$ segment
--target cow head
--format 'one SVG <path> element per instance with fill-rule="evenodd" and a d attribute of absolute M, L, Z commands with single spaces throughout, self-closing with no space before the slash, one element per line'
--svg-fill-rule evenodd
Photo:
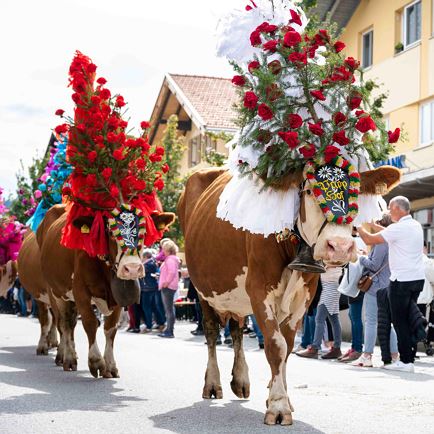
<path fill-rule="evenodd" d="M 0 265 L 0 297 L 6 297 L 8 291 L 12 286 L 16 278 L 17 274 L 17 265 L 16 261 L 9 260 L 5 265 Z"/>

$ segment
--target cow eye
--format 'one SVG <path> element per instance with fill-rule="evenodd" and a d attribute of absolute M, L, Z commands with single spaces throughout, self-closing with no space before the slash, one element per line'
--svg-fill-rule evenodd
<path fill-rule="evenodd" d="M 306 193 L 307 195 L 311 195 L 312 194 L 312 190 L 308 189 L 307 188 Z"/>

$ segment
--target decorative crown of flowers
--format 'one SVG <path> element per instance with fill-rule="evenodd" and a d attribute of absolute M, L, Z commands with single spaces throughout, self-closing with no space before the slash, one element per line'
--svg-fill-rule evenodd
<path fill-rule="evenodd" d="M 312 26 L 304 27 L 307 20 L 302 11 L 294 6 L 289 12 L 286 23 L 277 25 L 265 22 L 254 28 L 246 38 L 254 49 L 252 59 L 244 65 L 231 62 L 237 74 L 232 79 L 233 84 L 238 87 L 241 101 L 238 108 L 241 131 L 237 146 L 250 149 L 255 158 L 238 159 L 238 171 L 242 174 L 255 174 L 260 176 L 267 186 L 277 182 L 290 172 L 302 169 L 309 160 L 328 164 L 340 155 L 357 156 L 367 151 L 373 162 L 384 159 L 393 148 L 391 144 L 399 141 L 400 129 L 387 133 L 380 109 L 384 96 L 377 97 L 371 104 L 371 92 L 376 86 L 373 81 L 363 82 L 359 80 L 359 62 L 351 57 L 345 57 L 342 52 L 346 45 L 332 36 L 333 31 Z M 246 15 L 254 12 L 256 4 L 245 9 Z"/>

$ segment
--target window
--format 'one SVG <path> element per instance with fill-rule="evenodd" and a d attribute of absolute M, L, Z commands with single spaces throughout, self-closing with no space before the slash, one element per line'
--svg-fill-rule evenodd
<path fill-rule="evenodd" d="M 403 19 L 403 40 L 404 48 L 420 40 L 421 36 L 421 1 L 419 0 L 409 5 L 404 8 Z"/>
<path fill-rule="evenodd" d="M 426 145 L 434 142 L 434 100 L 424 104 L 420 108 L 420 145 Z"/>
<path fill-rule="evenodd" d="M 196 136 L 190 140 L 190 167 L 194 166 L 200 163 L 201 159 L 201 143 L 200 136 Z"/>
<path fill-rule="evenodd" d="M 370 30 L 362 34 L 362 66 L 363 68 L 367 68 L 371 66 L 373 62 L 373 30 Z"/>

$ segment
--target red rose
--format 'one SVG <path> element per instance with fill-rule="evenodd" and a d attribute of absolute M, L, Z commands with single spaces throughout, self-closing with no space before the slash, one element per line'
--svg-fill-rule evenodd
<path fill-rule="evenodd" d="M 90 151 L 87 156 L 88 159 L 90 163 L 92 163 L 96 160 L 97 156 L 97 155 L 96 151 Z"/>
<path fill-rule="evenodd" d="M 232 79 L 232 83 L 237 86 L 244 86 L 246 82 L 245 78 L 243 76 L 239 75 L 235 75 Z"/>
<path fill-rule="evenodd" d="M 328 163 L 339 154 L 339 149 L 336 147 L 332 145 L 327 145 L 324 151 L 324 154 L 325 162 Z"/>
<path fill-rule="evenodd" d="M 316 149 L 314 145 L 308 143 L 299 149 L 300 153 L 302 154 L 305 159 L 309 159 L 313 157 L 314 157 L 315 153 L 316 153 Z"/>
<path fill-rule="evenodd" d="M 71 97 L 71 98 L 75 104 L 80 105 L 82 104 L 81 95 L 78 93 L 73 93 Z"/>
<path fill-rule="evenodd" d="M 116 148 L 113 152 L 113 158 L 118 161 L 120 161 L 124 159 L 125 157 L 123 153 L 123 149 L 121 148 L 117 149 Z"/>
<path fill-rule="evenodd" d="M 270 40 L 263 44 L 263 47 L 264 51 L 269 51 L 272 53 L 276 52 L 279 41 L 277 40 Z"/>
<path fill-rule="evenodd" d="M 92 187 L 96 186 L 97 182 L 97 179 L 95 174 L 88 174 L 86 177 L 86 183 L 87 185 Z"/>
<path fill-rule="evenodd" d="M 289 47 L 293 47 L 297 45 L 301 42 L 301 37 L 299 33 L 295 31 L 289 31 L 285 34 L 283 42 L 284 44 L 285 45 Z"/>
<path fill-rule="evenodd" d="M 115 105 L 120 108 L 126 105 L 125 101 L 124 100 L 123 96 L 119 95 L 120 96 L 117 96 Z"/>
<path fill-rule="evenodd" d="M 154 182 L 154 186 L 157 190 L 161 191 L 164 187 L 164 181 L 160 178 L 158 179 Z"/>
<path fill-rule="evenodd" d="M 260 67 L 260 63 L 257 61 L 251 61 L 248 65 L 248 69 L 250 73 L 251 73 Z"/>
<path fill-rule="evenodd" d="M 162 155 L 160 156 L 164 155 L 165 151 L 163 147 L 160 146 L 156 146 L 155 151 L 155 153 L 158 155 Z"/>
<path fill-rule="evenodd" d="M 138 158 L 140 159 L 137 159 L 135 163 L 136 163 L 137 168 L 142 169 L 144 169 L 146 166 L 146 162 L 142 158 Z"/>
<path fill-rule="evenodd" d="M 273 118 L 273 113 L 269 106 L 264 103 L 261 103 L 258 108 L 258 115 L 265 121 L 269 120 Z"/>
<path fill-rule="evenodd" d="M 366 113 L 362 110 L 357 110 L 355 113 L 357 117 L 360 117 L 362 115 Z"/>
<path fill-rule="evenodd" d="M 395 132 L 389 131 L 388 130 L 389 143 L 395 143 L 399 140 L 400 134 L 400 128 L 397 128 L 393 131 Z"/>
<path fill-rule="evenodd" d="M 345 66 L 347 66 L 350 70 L 354 71 L 360 66 L 360 62 L 355 59 L 352 57 L 347 57 L 344 62 Z"/>
<path fill-rule="evenodd" d="M 268 64 L 268 67 L 271 73 L 272 73 L 275 75 L 279 74 L 281 72 L 282 66 L 279 60 L 274 60 Z"/>
<path fill-rule="evenodd" d="M 376 125 L 372 118 L 369 116 L 365 116 L 360 118 L 359 119 L 355 125 L 355 128 L 359 131 L 363 133 L 365 133 L 370 130 L 376 130 Z"/>
<path fill-rule="evenodd" d="M 253 91 L 248 91 L 245 93 L 244 100 L 244 107 L 248 108 L 249 109 L 255 109 L 257 105 L 258 101 L 258 98 Z"/>
<path fill-rule="evenodd" d="M 255 47 L 261 44 L 262 42 L 260 34 L 260 32 L 256 30 L 251 33 L 250 38 L 251 45 Z"/>
<path fill-rule="evenodd" d="M 344 49 L 346 45 L 342 41 L 338 41 L 334 44 L 334 48 L 336 52 L 337 53 L 338 53 Z"/>
<path fill-rule="evenodd" d="M 154 163 L 155 162 L 160 162 L 162 160 L 162 156 L 155 153 L 154 153 L 149 156 L 150 161 Z"/>
<path fill-rule="evenodd" d="M 321 126 L 321 121 L 317 123 L 308 123 L 308 127 L 310 131 L 311 132 L 316 135 L 318 136 L 322 136 L 324 133 L 324 131 L 322 127 Z"/>
<path fill-rule="evenodd" d="M 333 141 L 334 141 L 340 145 L 344 146 L 348 144 L 350 141 L 350 139 L 346 137 L 345 132 L 346 131 L 342 130 L 338 132 L 335 132 L 333 135 Z"/>
<path fill-rule="evenodd" d="M 100 85 L 103 85 L 107 83 L 107 80 L 105 78 L 101 77 L 97 79 L 97 83 Z"/>
<path fill-rule="evenodd" d="M 301 65 L 301 64 L 306 65 L 307 63 L 307 54 L 304 52 L 293 52 L 288 56 L 288 60 L 293 63 Z"/>
<path fill-rule="evenodd" d="M 289 114 L 287 118 L 287 120 L 291 129 L 297 129 L 302 126 L 303 121 L 301 117 L 297 114 Z"/>
<path fill-rule="evenodd" d="M 55 127 L 55 132 L 58 134 L 65 134 L 68 130 L 68 128 L 67 124 L 63 124 Z"/>
<path fill-rule="evenodd" d="M 162 168 L 163 173 L 167 173 L 169 170 L 169 165 L 166 163 L 164 163 L 161 168 Z"/>
<path fill-rule="evenodd" d="M 113 184 L 110 188 L 110 193 L 112 197 L 117 198 L 118 198 L 119 194 L 119 190 L 117 186 Z"/>
<path fill-rule="evenodd" d="M 288 146 L 290 149 L 294 149 L 299 145 L 298 134 L 297 132 L 290 131 L 288 132 L 278 132 L 279 137 L 284 141 L 285 141 Z"/>
<path fill-rule="evenodd" d="M 276 101 L 283 93 L 282 91 L 277 84 L 273 83 L 266 87 L 266 95 L 268 100 L 272 102 Z"/>
<path fill-rule="evenodd" d="M 57 109 L 55 113 L 55 115 L 59 116 L 63 116 L 64 112 L 65 111 L 61 109 Z"/>
<path fill-rule="evenodd" d="M 93 63 L 91 63 L 87 65 L 86 69 L 89 74 L 92 74 L 96 72 L 97 66 Z"/>
<path fill-rule="evenodd" d="M 330 37 L 327 31 L 328 30 L 322 29 L 318 31 L 318 33 L 314 36 L 316 44 L 321 45 L 325 45 L 325 44 L 330 42 Z"/>
<path fill-rule="evenodd" d="M 266 28 L 265 32 L 271 34 L 273 34 L 278 28 L 278 26 L 272 24 L 268 24 L 268 26 Z"/>
<path fill-rule="evenodd" d="M 333 120 L 335 124 L 336 125 L 340 125 L 344 124 L 347 120 L 347 118 L 344 114 L 340 112 L 336 112 L 333 116 Z"/>
<path fill-rule="evenodd" d="M 148 127 L 149 129 L 151 125 L 150 123 L 146 121 L 142 121 L 140 124 L 140 127 L 144 130 L 148 129 Z"/>
<path fill-rule="evenodd" d="M 300 17 L 298 13 L 291 9 L 290 12 L 291 16 L 291 20 L 288 22 L 296 24 L 300 26 L 302 25 L 302 22 Z"/>
<path fill-rule="evenodd" d="M 107 179 L 111 177 L 112 173 L 112 169 L 108 167 L 106 169 L 105 167 L 101 173 L 104 179 Z"/>
<path fill-rule="evenodd" d="M 100 91 L 100 95 L 101 99 L 105 100 L 110 99 L 111 95 L 111 92 L 107 89 L 103 89 Z"/>
<path fill-rule="evenodd" d="M 350 96 L 348 101 L 347 102 L 351 110 L 353 110 L 359 107 L 362 101 L 362 97 L 358 92 L 354 93 Z"/>
<path fill-rule="evenodd" d="M 319 47 L 317 44 L 315 44 L 308 48 L 308 57 L 312 59 L 315 57 L 316 51 Z"/>
<path fill-rule="evenodd" d="M 69 186 L 64 186 L 62 189 L 62 195 L 67 196 L 71 195 L 72 194 L 72 190 L 71 189 Z"/>
<path fill-rule="evenodd" d="M 324 101 L 326 100 L 326 98 L 322 92 L 323 91 L 318 90 L 309 91 L 311 92 L 309 93 L 315 98 L 319 100 Z"/>
<path fill-rule="evenodd" d="M 133 186 L 135 190 L 144 190 L 146 187 L 146 182 L 144 180 L 140 180 L 135 178 L 133 181 Z"/>

